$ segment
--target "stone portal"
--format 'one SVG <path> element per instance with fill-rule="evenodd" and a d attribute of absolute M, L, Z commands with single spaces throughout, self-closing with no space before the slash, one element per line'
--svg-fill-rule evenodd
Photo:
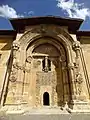
<path fill-rule="evenodd" d="M 55 25 L 38 25 L 40 26 L 34 26 L 24 33 L 21 38 L 13 42 L 13 43 L 10 62 L 9 63 L 9 67 L 7 81 L 5 79 L 5 85 L 3 86 L 3 90 L 4 92 L 2 94 L 1 105 L 12 105 L 16 106 L 19 105 L 32 107 L 43 108 L 44 106 L 55 107 L 66 107 L 67 109 L 67 106 L 72 109 L 77 109 L 82 107 L 82 108 L 86 109 L 88 105 L 87 103 L 89 96 L 87 87 L 85 87 L 85 90 L 81 88 L 88 85 L 86 85 L 86 72 L 84 66 L 84 62 L 81 49 L 80 44 L 78 41 L 74 41 L 72 37 L 62 28 Z M 82 105 L 85 104 L 84 106 Z"/>
<path fill-rule="evenodd" d="M 19 66 L 18 64 L 22 64 L 21 65 L 24 63 L 18 63 L 17 61 L 21 62 L 20 61 L 21 58 L 17 58 L 17 60 L 13 61 L 13 70 L 15 70 L 17 74 L 18 78 L 17 77 L 17 81 L 13 82 L 15 83 L 13 84 L 12 80 L 9 84 L 8 92 L 6 100 L 6 105 L 8 102 L 10 96 L 12 100 L 14 98 L 15 98 L 14 101 L 16 103 L 18 102 L 30 104 L 28 105 L 33 106 L 42 106 L 46 105 L 53 106 L 60 106 L 64 105 L 66 101 L 69 102 L 70 98 L 70 94 L 69 81 L 67 72 L 68 72 L 67 66 L 67 62 L 66 53 L 64 47 L 60 44 L 54 43 L 55 39 L 48 37 L 43 37 L 39 39 L 38 39 L 34 42 L 28 45 L 25 55 L 26 58 L 22 58 L 26 60 L 24 61 L 25 69 L 27 70 L 23 70 L 23 68 L 17 69 L 15 68 Z M 14 93 L 11 92 L 14 91 Z M 23 79 L 22 77 L 23 75 Z M 23 53 L 22 54 L 23 56 Z"/>

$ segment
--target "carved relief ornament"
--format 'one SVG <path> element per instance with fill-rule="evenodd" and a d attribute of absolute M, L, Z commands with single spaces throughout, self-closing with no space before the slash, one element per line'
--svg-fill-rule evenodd
<path fill-rule="evenodd" d="M 68 63 L 68 69 L 72 69 L 73 71 L 74 67 L 74 64 L 72 63 Z"/>
<path fill-rule="evenodd" d="M 30 63 L 31 63 L 31 62 L 33 58 L 30 56 L 29 55 L 26 59 L 27 62 Z"/>
<path fill-rule="evenodd" d="M 26 44 L 26 40 L 29 41 L 31 37 L 32 38 L 40 35 L 42 36 L 42 35 L 46 36 L 44 35 L 53 36 L 51 37 L 56 36 L 57 38 L 57 35 L 61 35 L 68 39 L 72 42 L 74 40 L 72 38 L 67 31 L 62 28 L 63 27 L 53 25 L 41 24 L 38 26 L 36 26 L 30 29 L 24 33 L 24 34 L 19 41 L 22 45 L 25 45 Z"/>
<path fill-rule="evenodd" d="M 17 79 L 16 71 L 14 70 L 10 72 L 12 73 L 11 74 L 9 79 L 11 82 L 15 82 Z"/>
<path fill-rule="evenodd" d="M 20 46 L 18 42 L 14 41 L 13 44 L 12 49 L 13 47 L 13 58 L 16 59 L 16 53 L 18 50 Z"/>
<path fill-rule="evenodd" d="M 20 65 L 20 64 L 16 62 L 16 63 L 13 64 L 13 68 L 17 69 L 18 71 L 19 69 L 27 72 L 30 72 L 30 68 L 29 68 L 24 65 Z"/>
<path fill-rule="evenodd" d="M 76 81 L 77 89 L 77 94 L 80 95 L 82 91 L 82 87 L 83 79 L 81 74 L 79 73 L 78 73 L 74 76 L 76 76 L 75 83 Z"/>
<path fill-rule="evenodd" d="M 80 50 L 81 46 L 80 47 L 80 42 L 79 41 L 75 41 L 73 44 L 73 48 L 76 52 L 76 50 Z"/>
<path fill-rule="evenodd" d="M 83 81 L 82 75 L 78 72 L 76 75 L 76 82 L 79 84 L 81 84 Z"/>
<path fill-rule="evenodd" d="M 17 50 L 16 51 L 18 50 L 20 46 L 18 42 L 14 41 L 13 44 L 12 48 L 13 46 L 13 50 Z"/>

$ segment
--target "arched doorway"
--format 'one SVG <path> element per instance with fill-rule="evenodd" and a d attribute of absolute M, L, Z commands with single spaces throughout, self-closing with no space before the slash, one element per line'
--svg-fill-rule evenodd
<path fill-rule="evenodd" d="M 47 92 L 46 91 L 43 95 L 43 105 L 49 106 L 50 104 L 49 97 L 49 93 Z"/>
<path fill-rule="evenodd" d="M 31 46 L 27 49 L 27 58 L 30 57 L 30 50 L 33 57 L 31 65 L 30 63 L 32 69 L 31 72 L 32 73 L 30 77 L 32 82 L 34 83 L 35 80 L 35 83 L 32 89 L 34 89 L 35 93 L 35 97 L 36 101 L 35 102 L 37 106 L 40 105 L 47 105 L 53 106 L 55 105 L 60 106 L 66 102 L 68 100 L 69 96 L 69 88 L 68 84 L 66 85 L 63 84 L 67 82 L 68 82 L 68 78 L 67 69 L 64 70 L 65 66 L 66 68 L 67 66 L 66 52 L 62 44 L 52 44 L 54 43 L 54 39 L 49 37 L 44 37 L 37 40 L 37 44 L 36 44 L 33 42 Z M 67 96 L 67 100 L 64 96 L 65 91 L 68 91 Z M 26 63 L 26 66 L 28 66 L 28 60 Z M 44 93 L 44 91 L 48 91 L 48 93 Z M 33 48 L 32 50 L 32 46 L 34 46 Z M 43 43 L 41 42 L 44 41 Z M 34 76 L 36 77 L 33 77 Z"/>

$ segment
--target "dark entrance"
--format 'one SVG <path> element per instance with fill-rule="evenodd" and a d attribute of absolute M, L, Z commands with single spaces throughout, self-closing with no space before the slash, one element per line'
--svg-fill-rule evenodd
<path fill-rule="evenodd" d="M 43 105 L 45 105 L 49 106 L 49 93 L 47 92 L 46 91 L 43 95 Z"/>

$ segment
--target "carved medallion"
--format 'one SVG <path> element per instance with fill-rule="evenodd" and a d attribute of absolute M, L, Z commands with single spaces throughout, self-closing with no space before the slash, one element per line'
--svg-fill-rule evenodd
<path fill-rule="evenodd" d="M 17 79 L 16 75 L 16 71 L 14 69 L 11 73 L 9 80 L 12 82 L 15 82 Z"/>

